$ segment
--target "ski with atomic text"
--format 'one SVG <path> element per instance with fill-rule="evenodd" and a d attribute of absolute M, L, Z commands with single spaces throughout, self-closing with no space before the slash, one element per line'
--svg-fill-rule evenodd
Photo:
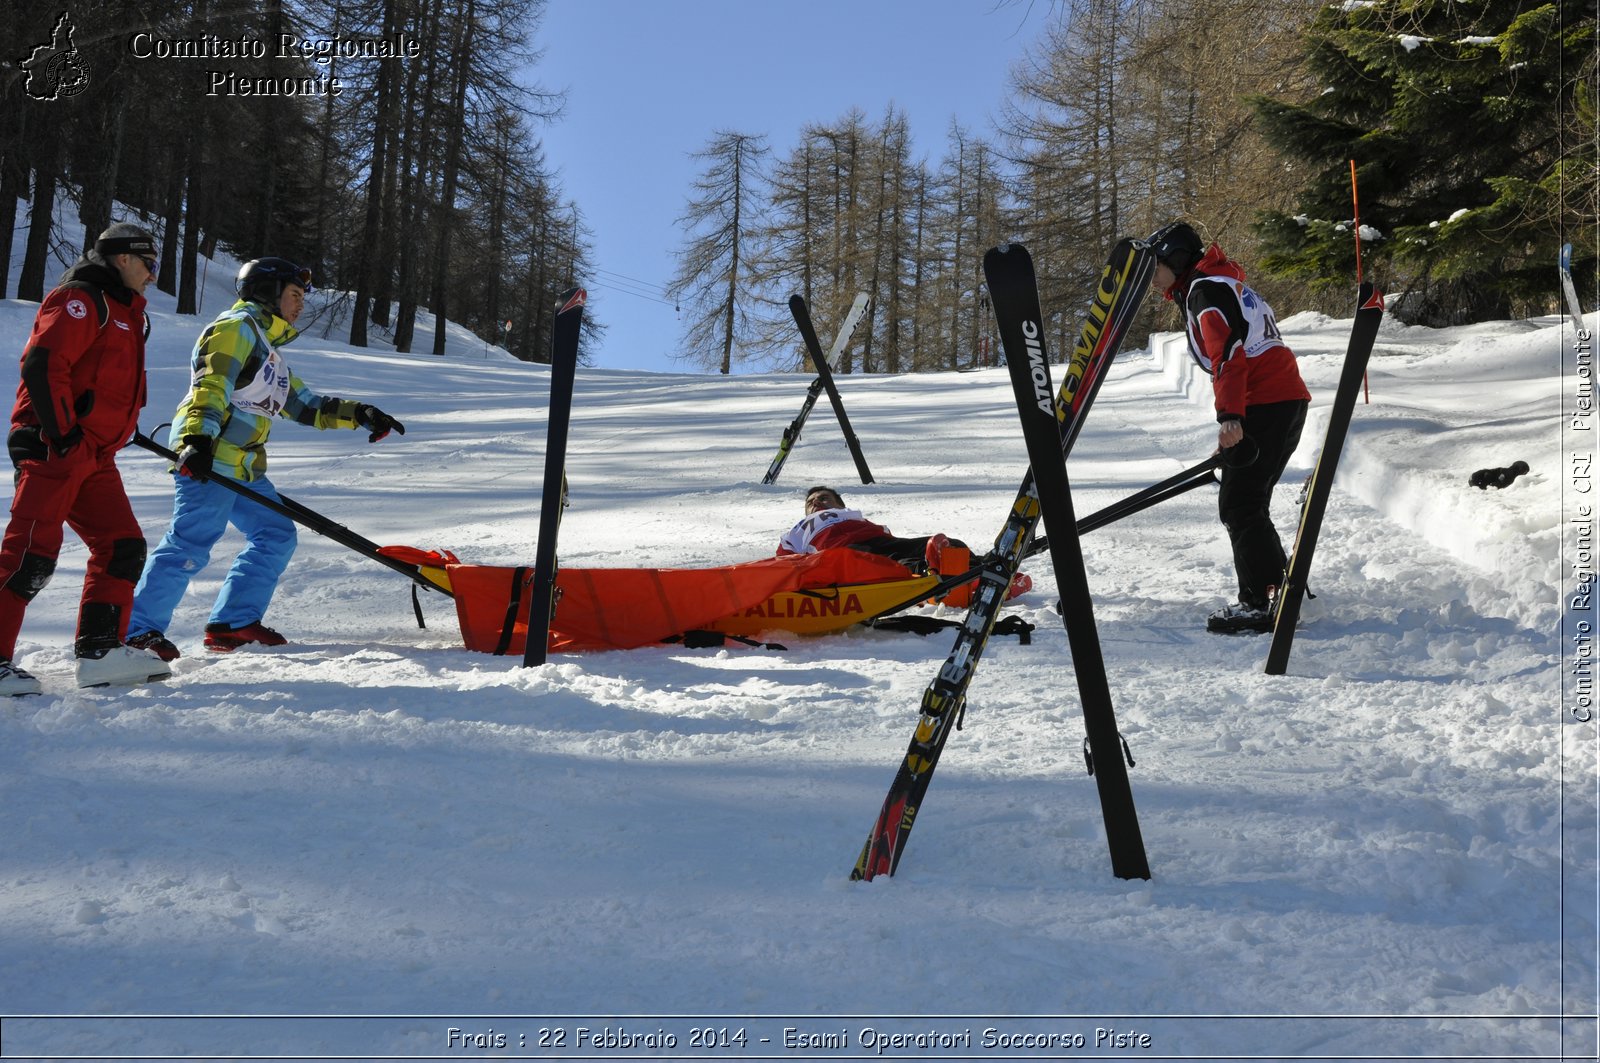
<path fill-rule="evenodd" d="M 529 606 L 528 629 L 524 657 L 524 666 L 543 665 L 547 657 L 550 624 L 556 608 L 557 536 L 567 497 L 565 462 L 583 306 L 586 301 L 586 290 L 574 287 L 561 295 L 553 327 L 551 377 L 545 469 L 541 502 L 541 517 Z"/>
<path fill-rule="evenodd" d="M 819 374 L 808 387 L 806 397 L 798 414 L 784 430 L 779 449 L 762 480 L 763 485 L 774 483 L 793 448 L 798 442 L 804 425 L 823 390 L 823 377 Z M 856 297 L 852 306 L 837 334 L 827 359 L 831 366 L 849 342 L 859 324 L 864 318 L 871 297 L 865 293 L 860 293 Z"/>
<path fill-rule="evenodd" d="M 1114 875 L 1126 879 L 1148 879 L 1150 874 L 1123 754 L 1126 747 L 1116 723 L 1109 683 L 1096 627 L 1067 473 L 1060 445 L 1060 429 L 1052 397 L 1049 362 L 1043 339 L 1044 327 L 1033 264 L 1024 247 L 1013 245 L 988 251 L 983 262 L 1028 452 L 1039 512 L 1049 536 L 1049 549 L 1059 588 L 1061 610 L 1076 675 L 1086 732 L 1086 752 L 1090 772 L 1096 778 Z"/>
<path fill-rule="evenodd" d="M 864 880 L 895 872 L 950 731 L 960 725 L 968 689 L 1021 559 L 1026 555 L 1040 516 L 1039 499 L 1032 470 L 1025 476 L 996 543 L 978 567 L 978 587 L 948 658 L 924 693 L 915 730 L 873 828 L 852 871 L 851 879 Z M 1154 260 L 1143 243 L 1123 239 L 1110 254 L 1052 407 L 1059 431 L 1058 450 L 1064 457 L 1072 446 L 1153 273 Z M 998 314 L 1002 303 L 993 286 L 997 279 L 1010 286 L 1010 274 L 990 279 L 991 297 Z M 1027 254 L 1015 245 L 1011 253 Z"/>

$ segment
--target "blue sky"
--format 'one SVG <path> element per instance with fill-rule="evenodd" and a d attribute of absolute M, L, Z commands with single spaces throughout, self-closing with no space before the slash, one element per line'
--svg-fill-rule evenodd
<path fill-rule="evenodd" d="M 908 114 L 917 156 L 939 158 L 952 116 L 973 131 L 988 132 L 1006 94 L 1010 69 L 1041 32 L 1051 5 L 1045 0 L 814 0 L 805 4 L 755 0 L 550 0 L 537 40 L 546 54 L 530 76 L 544 87 L 568 92 L 565 115 L 541 131 L 548 162 L 557 171 L 567 197 L 577 202 L 592 233 L 596 274 L 588 279 L 595 314 L 610 327 L 595 360 L 599 367 L 683 371 L 691 366 L 674 358 L 684 326 L 672 306 L 623 291 L 657 291 L 670 281 L 685 234 L 677 224 L 699 164 L 691 158 L 721 129 L 767 134 L 774 158 L 788 153 L 806 123 L 832 121 L 856 106 L 875 122 L 891 102 Z"/>

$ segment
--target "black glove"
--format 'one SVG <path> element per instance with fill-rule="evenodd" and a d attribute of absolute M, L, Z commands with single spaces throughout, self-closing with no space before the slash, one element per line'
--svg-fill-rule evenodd
<path fill-rule="evenodd" d="M 37 426 L 22 425 L 12 428 L 8 435 L 8 452 L 14 466 L 20 466 L 24 460 L 46 461 L 50 453 L 48 445 L 44 440 L 41 428 Z"/>
<path fill-rule="evenodd" d="M 389 434 L 391 430 L 405 435 L 405 427 L 398 421 L 372 405 L 358 404 L 355 408 L 354 412 L 358 425 L 369 430 L 369 442 L 375 443 Z"/>
<path fill-rule="evenodd" d="M 83 439 L 83 432 L 80 424 L 75 423 L 61 438 L 49 438 L 47 441 L 50 448 L 57 456 L 64 457 L 71 453 Z"/>
<path fill-rule="evenodd" d="M 201 482 L 208 480 L 212 473 L 214 457 L 213 452 L 213 439 L 204 435 L 189 435 L 182 438 L 182 447 L 178 454 L 177 470 L 179 474 Z"/>

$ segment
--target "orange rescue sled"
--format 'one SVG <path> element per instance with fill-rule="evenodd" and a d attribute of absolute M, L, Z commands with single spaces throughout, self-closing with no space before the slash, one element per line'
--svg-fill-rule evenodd
<path fill-rule="evenodd" d="M 560 596 L 551 629 L 549 649 L 554 652 L 637 648 L 692 630 L 713 630 L 740 635 L 775 629 L 809 634 L 836 631 L 866 620 L 938 584 L 934 576 L 919 577 L 893 560 L 841 547 L 813 554 L 779 557 L 714 568 L 682 569 L 560 569 L 556 580 Z M 527 594 L 533 567 L 503 567 L 451 564 L 446 569 L 454 596 L 464 643 L 468 649 L 497 654 L 522 654 L 526 643 Z"/>

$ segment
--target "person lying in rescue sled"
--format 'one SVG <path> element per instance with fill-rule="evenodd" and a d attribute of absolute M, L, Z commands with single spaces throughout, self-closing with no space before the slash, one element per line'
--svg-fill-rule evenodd
<path fill-rule="evenodd" d="M 297 538 L 293 522 L 275 511 L 246 502 L 212 479 L 227 476 L 267 499 L 279 500 L 273 485 L 266 477 L 266 445 L 274 418 L 283 417 L 316 429 L 365 429 L 373 444 L 393 431 L 404 435 L 403 424 L 374 406 L 312 392 L 291 370 L 279 349 L 299 335 L 293 327 L 312 288 L 310 271 L 282 258 L 269 257 L 248 261 L 237 274 L 238 301 L 203 331 L 192 354 L 192 387 L 178 408 L 170 432 L 170 448 L 177 452 L 174 510 L 170 526 L 148 557 L 134 595 L 128 645 L 146 648 L 168 662 L 181 654 L 165 634 L 176 606 L 231 521 L 247 539 L 226 575 L 204 631 L 204 647 L 212 652 L 229 652 L 247 644 L 284 645 L 288 640 L 262 622 L 277 584 L 295 549 Z"/>
<path fill-rule="evenodd" d="M 971 558 L 965 543 L 940 533 L 925 537 L 903 538 L 894 536 L 889 529 L 868 520 L 860 510 L 847 508 L 839 492 L 833 488 L 819 485 L 808 489 L 804 501 L 805 516 L 781 538 L 776 552 L 778 556 L 812 553 L 835 547 L 847 547 L 890 558 L 915 572 L 935 575 L 959 573 L 969 567 L 965 559 L 950 573 L 944 572 L 947 551 L 959 550 L 964 558 Z M 1020 571 L 1013 579 L 1007 598 L 1013 598 L 1031 589 L 1032 579 Z M 945 604 L 964 605 L 970 601 L 970 588 L 959 588 L 958 592 L 946 597 Z"/>

